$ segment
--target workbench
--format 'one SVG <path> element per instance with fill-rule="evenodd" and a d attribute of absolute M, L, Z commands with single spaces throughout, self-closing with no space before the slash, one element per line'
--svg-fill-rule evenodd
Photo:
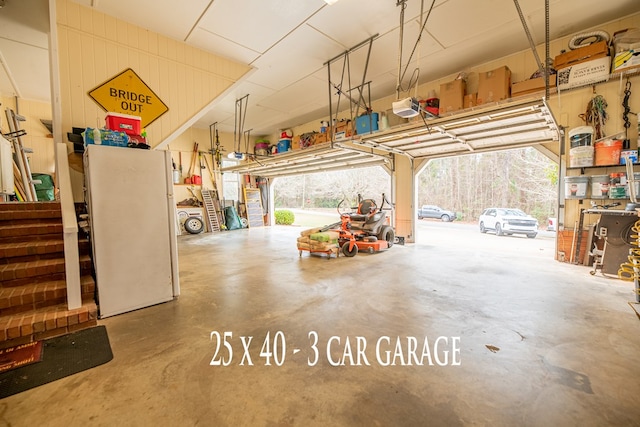
<path fill-rule="evenodd" d="M 584 215 L 600 215 L 595 234 L 601 239 L 603 239 L 606 246 L 603 248 L 602 265 L 602 273 L 617 276 L 620 265 L 627 261 L 630 249 L 636 247 L 634 240 L 631 236 L 633 234 L 631 230 L 635 222 L 639 219 L 637 211 L 630 211 L 618 209 L 593 208 L 581 211 L 580 225 L 579 230 L 584 222 Z M 579 246 L 576 250 L 576 260 L 579 255 Z"/>

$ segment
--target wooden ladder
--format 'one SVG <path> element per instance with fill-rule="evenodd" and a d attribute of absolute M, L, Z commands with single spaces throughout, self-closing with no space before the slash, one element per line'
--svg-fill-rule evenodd
<path fill-rule="evenodd" d="M 257 227 L 264 226 L 263 207 L 262 207 L 260 191 L 259 189 L 244 187 L 244 194 L 247 213 L 246 212 L 249 227 Z"/>
<path fill-rule="evenodd" d="M 205 209 L 207 214 L 208 221 L 212 232 L 216 231 L 216 232 L 220 231 L 220 225 L 217 213 L 214 204 L 212 195 L 213 191 L 206 189 L 202 189 L 201 191 Z"/>

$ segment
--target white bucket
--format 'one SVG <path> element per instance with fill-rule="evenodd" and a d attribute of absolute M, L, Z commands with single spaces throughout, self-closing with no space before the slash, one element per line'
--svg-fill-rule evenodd
<path fill-rule="evenodd" d="M 594 152 L 594 146 L 578 146 L 570 149 L 569 162 L 569 167 L 586 167 L 593 166 Z"/>
<path fill-rule="evenodd" d="M 573 129 L 569 132 L 570 149 L 571 148 L 594 145 L 592 143 L 594 132 L 593 127 L 589 126 L 581 126 Z"/>
<path fill-rule="evenodd" d="M 605 199 L 609 197 L 609 193 L 610 179 L 609 175 L 595 175 L 591 177 L 591 199 Z"/>
<path fill-rule="evenodd" d="M 587 194 L 587 190 L 589 182 L 589 176 L 569 176 L 565 178 L 565 199 L 584 199 Z"/>

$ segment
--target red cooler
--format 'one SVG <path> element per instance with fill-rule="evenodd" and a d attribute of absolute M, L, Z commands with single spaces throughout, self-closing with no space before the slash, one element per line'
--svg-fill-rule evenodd
<path fill-rule="evenodd" d="M 108 112 L 106 118 L 106 128 L 115 131 L 124 132 L 130 135 L 141 135 L 141 117 L 112 112 Z"/>

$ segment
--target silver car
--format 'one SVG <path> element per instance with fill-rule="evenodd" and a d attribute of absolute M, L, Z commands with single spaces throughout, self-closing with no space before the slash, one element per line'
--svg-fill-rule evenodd
<path fill-rule="evenodd" d="M 493 230 L 497 236 L 517 234 L 523 234 L 530 238 L 536 238 L 539 224 L 536 219 L 519 209 L 509 208 L 488 208 L 480 215 L 479 222 L 480 233 L 485 233 L 490 230 Z"/>

